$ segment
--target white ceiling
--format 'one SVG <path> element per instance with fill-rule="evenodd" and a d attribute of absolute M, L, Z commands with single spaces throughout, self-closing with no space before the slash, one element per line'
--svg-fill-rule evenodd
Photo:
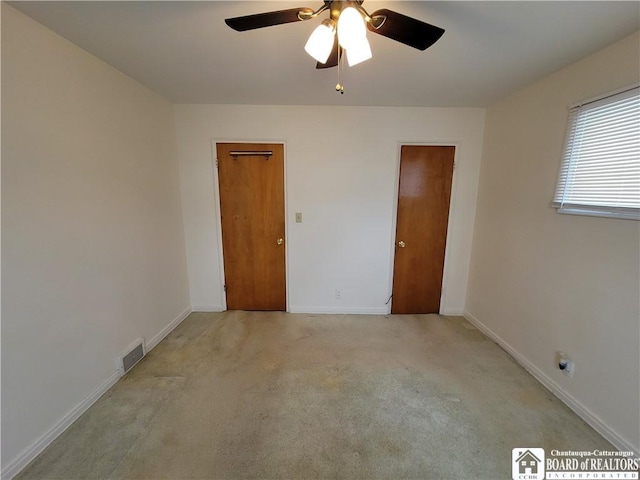
<path fill-rule="evenodd" d="M 376 34 L 369 34 L 374 57 L 369 61 L 344 71 L 345 95 L 336 93 L 337 69 L 316 70 L 314 61 L 302 50 L 307 38 L 320 19 L 237 33 L 224 24 L 225 18 L 300 6 L 319 7 L 322 0 L 297 0 L 293 2 L 251 1 L 157 1 L 98 2 L 88 1 L 60 2 L 11 2 L 13 6 L 88 51 L 176 103 L 358 105 L 468 107 L 483 107 L 520 88 L 640 29 L 640 3 L 603 1 L 521 2 L 446 1 L 436 2 L 366 1 L 363 6 L 370 12 L 385 7 L 444 28 L 446 33 L 433 47 L 421 52 Z"/>

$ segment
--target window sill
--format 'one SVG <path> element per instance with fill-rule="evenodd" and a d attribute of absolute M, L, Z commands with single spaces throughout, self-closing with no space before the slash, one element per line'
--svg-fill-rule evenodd
<path fill-rule="evenodd" d="M 640 221 L 640 212 L 634 211 L 627 212 L 615 211 L 593 208 L 595 209 L 579 208 L 561 208 L 554 205 L 553 207 L 557 209 L 557 213 L 562 214 L 585 216 L 595 217 L 614 218 L 619 219 Z"/>

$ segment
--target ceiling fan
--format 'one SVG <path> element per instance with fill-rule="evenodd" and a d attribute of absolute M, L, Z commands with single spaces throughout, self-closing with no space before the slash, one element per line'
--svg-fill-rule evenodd
<path fill-rule="evenodd" d="M 329 18 L 324 20 L 313 32 L 304 48 L 317 62 L 316 68 L 320 69 L 338 66 L 345 50 L 349 67 L 373 57 L 366 36 L 367 30 L 423 51 L 435 43 L 444 34 L 444 29 L 387 9 L 381 9 L 369 14 L 362 6 L 364 0 L 341 1 L 337 0 L 324 0 L 324 4 L 316 10 L 306 7 L 302 7 L 225 19 L 227 25 L 237 31 L 244 31 L 288 23 L 311 20 L 328 10 Z"/>

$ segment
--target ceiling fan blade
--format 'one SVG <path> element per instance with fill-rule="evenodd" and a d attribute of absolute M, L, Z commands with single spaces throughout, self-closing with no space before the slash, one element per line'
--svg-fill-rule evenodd
<path fill-rule="evenodd" d="M 340 49 L 340 55 L 344 54 L 343 53 L 342 48 L 338 44 L 338 40 L 336 35 L 334 41 L 333 47 L 328 59 L 324 64 L 317 62 L 316 69 L 323 69 L 336 67 L 338 64 L 339 58 L 338 54 Z"/>
<path fill-rule="evenodd" d="M 378 17 L 386 17 L 381 26 L 376 28 L 370 23 L 366 23 L 369 31 L 379 34 L 420 50 L 425 50 L 436 42 L 443 34 L 445 30 L 441 28 L 387 9 L 382 9 L 374 12 L 370 15 L 374 20 Z"/>
<path fill-rule="evenodd" d="M 301 21 L 298 16 L 299 12 L 313 13 L 313 9 L 304 7 L 290 9 L 263 13 L 226 19 L 225 22 L 228 26 L 237 31 L 244 31 L 277 25 Z"/>

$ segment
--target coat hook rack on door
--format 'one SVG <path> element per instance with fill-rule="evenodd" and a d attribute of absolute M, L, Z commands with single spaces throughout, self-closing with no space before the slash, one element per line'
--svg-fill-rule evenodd
<path fill-rule="evenodd" d="M 273 151 L 268 151 L 230 151 L 228 154 L 232 156 L 233 160 L 237 160 L 238 157 L 257 156 L 264 156 L 267 161 L 273 155 Z"/>

